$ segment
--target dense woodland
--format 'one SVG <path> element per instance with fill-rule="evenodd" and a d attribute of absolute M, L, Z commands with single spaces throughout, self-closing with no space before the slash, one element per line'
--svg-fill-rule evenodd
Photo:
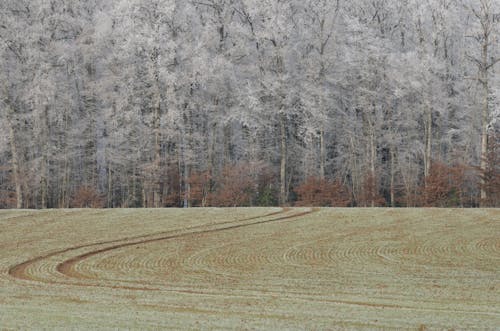
<path fill-rule="evenodd" d="M 461 207 L 500 206 L 500 62 L 500 0 L 26 0 L 2 0 L 0 4 L 0 208 L 137 207 L 241 206 L 300 205 L 331 206 L 454 206 Z"/>

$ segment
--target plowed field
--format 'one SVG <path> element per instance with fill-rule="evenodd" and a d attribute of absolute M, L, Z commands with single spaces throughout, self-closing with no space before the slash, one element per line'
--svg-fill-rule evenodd
<path fill-rule="evenodd" d="M 0 330 L 19 329 L 143 329 L 334 330 L 340 329 L 393 330 L 500 330 L 500 210 L 394 209 L 239 208 L 235 209 L 188 209 L 0 211 Z"/>

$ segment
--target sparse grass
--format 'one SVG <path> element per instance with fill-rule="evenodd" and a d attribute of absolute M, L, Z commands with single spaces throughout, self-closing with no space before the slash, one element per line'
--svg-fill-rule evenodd
<path fill-rule="evenodd" d="M 500 210 L 406 209 L 311 209 L 249 208 L 227 209 L 210 209 L 0 211 L 0 329 L 249 329 L 322 329 L 467 330 L 471 329 L 494 330 L 500 326 Z"/>

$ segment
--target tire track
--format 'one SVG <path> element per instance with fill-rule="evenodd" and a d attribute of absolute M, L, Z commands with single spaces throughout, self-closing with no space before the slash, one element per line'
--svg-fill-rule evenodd
<path fill-rule="evenodd" d="M 59 255 L 86 248 L 123 242 L 134 240 L 144 240 L 148 238 L 170 234 L 180 231 L 182 229 L 175 229 L 173 230 L 165 231 L 152 234 L 137 236 L 126 237 L 124 238 L 107 241 L 96 242 L 88 244 L 74 246 L 64 249 L 55 251 L 48 254 L 42 255 L 28 260 L 13 266 L 9 268 L 8 275 L 18 279 L 33 281 L 39 281 L 31 276 L 26 272 L 31 266 L 45 260 Z M 238 220 L 221 222 L 216 224 L 206 224 L 189 227 L 182 230 L 189 231 L 204 228 L 208 226 L 232 224 L 263 218 L 269 217 L 285 213 L 289 211 L 289 208 L 284 208 L 278 211 L 266 214 Z"/>
<path fill-rule="evenodd" d="M 141 240 L 124 243 L 107 247 L 76 256 L 57 265 L 56 270 L 60 273 L 71 278 L 84 279 L 89 279 L 89 278 L 75 270 L 75 266 L 81 262 L 89 258 L 100 254 L 119 249 L 137 245 L 140 245 L 186 237 L 196 235 L 217 233 L 218 232 L 232 230 L 246 227 L 291 219 L 301 217 L 312 213 L 318 210 L 316 207 L 309 210 L 302 212 L 261 221 L 241 224 L 236 224 L 223 227 L 219 227 L 212 229 L 208 229 L 183 233 L 175 235 L 164 236 L 164 237 Z M 289 211 L 290 210 L 285 208 L 283 212 Z"/>

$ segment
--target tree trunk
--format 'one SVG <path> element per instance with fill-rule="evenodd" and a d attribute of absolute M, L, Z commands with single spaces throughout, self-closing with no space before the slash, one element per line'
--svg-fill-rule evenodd
<path fill-rule="evenodd" d="M 49 123 L 48 108 L 48 104 L 44 108 L 43 117 L 41 120 L 43 126 L 42 129 L 42 153 L 41 174 L 41 178 L 40 182 L 41 190 L 41 208 L 43 209 L 47 208 L 48 183 L 47 176 L 48 178 L 47 170 L 48 157 L 49 135 Z"/>
<path fill-rule="evenodd" d="M 190 182 L 189 184 L 190 171 L 189 167 L 185 161 L 184 164 L 184 186 L 185 184 L 184 193 L 184 198 L 183 207 L 186 208 L 190 208 L 191 206 L 191 194 L 190 189 L 191 191 Z"/>
<path fill-rule="evenodd" d="M 130 205 L 133 207 L 138 207 L 137 198 L 138 197 L 137 190 L 137 179 L 136 166 L 134 163 L 131 169 L 132 178 L 131 189 L 129 192 L 129 195 L 127 200 L 129 201 L 129 207 Z"/>
<path fill-rule="evenodd" d="M 23 195 L 21 182 L 20 177 L 19 161 L 19 157 L 17 148 L 14 128 L 11 121 L 9 120 L 10 124 L 9 137 L 10 144 L 12 156 L 12 163 L 14 178 L 16 193 L 16 208 L 21 209 L 23 205 Z"/>
<path fill-rule="evenodd" d="M 358 169 L 356 153 L 357 147 L 355 142 L 359 140 L 352 135 L 353 134 L 349 134 L 349 147 L 348 151 L 349 159 L 349 167 L 351 179 L 351 183 L 352 199 L 359 205 L 360 183 L 359 177 L 361 177 Z"/>
<path fill-rule="evenodd" d="M 370 168 L 371 184 L 370 186 L 371 190 L 370 194 L 371 198 L 371 207 L 375 207 L 375 196 L 376 189 L 375 168 L 376 151 L 375 142 L 375 135 L 373 126 L 371 124 L 370 135 Z"/>
<path fill-rule="evenodd" d="M 326 155 L 325 138 L 324 140 L 325 132 L 323 128 L 321 128 L 320 133 L 320 179 L 323 180 L 325 179 L 325 171 Z"/>
<path fill-rule="evenodd" d="M 113 189 L 112 172 L 111 165 L 108 165 L 108 178 L 107 197 L 107 204 L 108 208 L 113 208 Z"/>
<path fill-rule="evenodd" d="M 152 184 L 153 188 L 153 205 L 155 208 L 159 208 L 161 203 L 161 182 L 162 178 L 161 173 L 162 168 L 161 155 L 161 141 L 160 122 L 161 118 L 160 111 L 160 97 L 158 94 L 156 97 L 154 119 L 153 127 L 154 133 L 154 160 Z"/>
<path fill-rule="evenodd" d="M 46 171 L 47 173 L 46 164 L 47 161 L 45 155 L 42 157 L 41 172 L 40 188 L 41 192 L 41 208 L 43 209 L 47 208 L 47 180 Z"/>
<path fill-rule="evenodd" d="M 376 167 L 376 158 L 377 150 L 376 152 L 375 129 L 375 125 L 373 119 L 367 111 L 363 111 L 362 115 L 363 125 L 363 134 L 368 143 L 368 168 L 369 174 L 368 183 L 365 179 L 365 184 L 363 189 L 365 192 L 365 197 L 368 193 L 369 196 L 370 204 L 371 207 L 375 207 L 375 200 L 377 188 L 376 187 L 375 173 Z M 375 114 L 375 104 L 373 104 L 373 114 Z M 369 190 L 369 192 L 365 191 Z"/>
<path fill-rule="evenodd" d="M 64 155 L 64 159 L 63 180 L 61 190 L 61 197 L 60 206 L 63 208 L 68 208 L 69 206 L 69 166 L 68 149 L 66 145 L 65 148 Z"/>
<path fill-rule="evenodd" d="M 425 131 L 425 142 L 424 165 L 424 174 L 425 180 L 424 184 L 426 185 L 427 179 L 430 173 L 431 164 L 432 150 L 432 108 L 428 107 L 426 110 Z"/>
<path fill-rule="evenodd" d="M 287 191 L 286 178 L 287 156 L 287 142 L 286 121 L 286 117 L 284 113 L 280 113 L 279 117 L 280 125 L 280 136 L 281 140 L 280 153 L 280 205 L 285 205 L 287 202 Z"/>
<path fill-rule="evenodd" d="M 214 178 L 215 176 L 215 149 L 216 143 L 217 127 L 217 123 L 213 123 L 211 129 L 211 133 L 209 138 L 208 163 L 208 171 L 210 178 Z"/>
<path fill-rule="evenodd" d="M 488 130 L 489 116 L 488 89 L 487 72 L 484 75 L 484 96 L 482 109 L 481 122 L 481 152 L 480 169 L 481 173 L 480 182 L 480 207 L 487 203 L 487 197 L 485 174 L 487 169 L 488 163 L 487 165 L 488 160 L 487 156 L 488 152 Z"/>
<path fill-rule="evenodd" d="M 395 207 L 395 158 L 395 154 L 394 149 L 395 148 L 391 147 L 390 152 L 391 163 L 390 178 L 390 203 L 391 207 Z"/>
<path fill-rule="evenodd" d="M 231 137 L 232 135 L 231 124 L 229 123 L 225 125 L 223 129 L 224 133 L 224 165 L 231 165 L 231 160 L 232 156 L 231 149 L 232 149 L 231 142 Z"/>

